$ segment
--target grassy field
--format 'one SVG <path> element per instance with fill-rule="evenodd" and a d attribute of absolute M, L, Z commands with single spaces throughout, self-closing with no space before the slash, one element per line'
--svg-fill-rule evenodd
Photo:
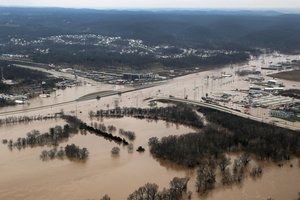
<path fill-rule="evenodd" d="M 292 70 L 294 71 L 282 72 L 275 74 L 270 75 L 274 78 L 285 79 L 285 80 L 298 81 L 300 82 L 300 70 Z"/>

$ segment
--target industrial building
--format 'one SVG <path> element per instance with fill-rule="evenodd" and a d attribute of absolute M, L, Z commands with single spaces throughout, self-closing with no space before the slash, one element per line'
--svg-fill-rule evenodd
<path fill-rule="evenodd" d="M 141 74 L 137 73 L 123 73 L 123 79 L 126 80 L 134 80 L 149 79 L 155 79 L 157 75 L 152 73 Z"/>
<path fill-rule="evenodd" d="M 280 106 L 293 104 L 299 102 L 300 102 L 300 100 L 288 97 L 281 96 L 267 95 L 269 96 L 265 96 L 257 98 L 252 99 L 252 103 L 254 106 L 269 107 L 280 107 Z"/>
<path fill-rule="evenodd" d="M 271 116 L 274 117 L 278 118 L 287 119 L 291 117 L 292 115 L 292 113 L 290 112 L 288 112 L 280 110 L 271 110 L 270 113 Z"/>

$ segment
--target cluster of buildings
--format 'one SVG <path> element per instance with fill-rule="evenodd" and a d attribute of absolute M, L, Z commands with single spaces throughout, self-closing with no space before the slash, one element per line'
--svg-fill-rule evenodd
<path fill-rule="evenodd" d="M 155 49 L 156 49 L 155 54 L 156 58 L 169 59 L 174 59 L 183 58 L 191 56 L 199 57 L 204 58 L 212 57 L 218 55 L 222 54 L 226 55 L 230 55 L 238 53 L 237 51 L 223 50 L 211 50 L 203 49 L 183 48 L 177 48 L 177 49 L 178 53 L 166 53 L 164 52 L 168 49 L 175 48 L 177 47 L 171 46 L 156 46 Z"/>
<path fill-rule="evenodd" d="M 115 73 L 111 72 L 91 71 L 84 71 L 76 69 L 70 68 L 60 68 L 59 71 L 72 74 L 77 77 L 81 77 L 91 79 L 95 81 L 108 83 L 111 84 L 128 84 L 133 83 L 150 82 L 162 80 L 166 80 L 166 77 L 153 73 Z"/>
<path fill-rule="evenodd" d="M 149 80 L 149 81 L 154 80 L 163 80 L 167 78 L 162 76 L 161 76 L 157 74 L 151 73 L 123 73 L 123 80 L 130 81 L 134 81 Z"/>
<path fill-rule="evenodd" d="M 3 54 L 2 53 L 1 58 L 6 59 L 18 59 L 25 58 L 29 58 L 29 55 L 17 54 Z"/>
<path fill-rule="evenodd" d="M 65 80 L 55 83 L 56 88 L 59 89 L 64 89 L 68 87 L 72 87 L 81 85 L 82 83 L 80 81 L 68 80 Z"/>
<path fill-rule="evenodd" d="M 4 94 L 0 94 L 0 99 L 5 100 L 5 101 L 17 104 L 24 104 L 29 103 L 28 98 L 26 95 L 20 95 Z"/>
<path fill-rule="evenodd" d="M 183 58 L 191 56 L 200 57 L 204 58 L 211 57 L 221 54 L 230 55 L 238 53 L 237 51 L 227 50 L 212 50 L 204 49 L 182 48 L 172 46 L 168 45 L 163 45 L 151 46 L 144 44 L 143 40 L 137 39 L 126 39 L 118 36 L 112 37 L 95 34 L 82 34 L 76 35 L 59 35 L 41 38 L 33 39 L 35 40 L 28 41 L 22 38 L 11 38 L 8 44 L 9 45 L 25 47 L 30 46 L 35 48 L 35 53 L 47 54 L 51 51 L 47 45 L 50 43 L 68 45 L 80 45 L 84 46 L 88 45 L 97 46 L 105 48 L 108 52 L 115 52 L 121 54 L 135 54 L 143 56 L 146 55 L 151 55 L 159 59 L 174 59 Z M 41 48 L 42 44 L 44 46 Z"/>
<path fill-rule="evenodd" d="M 300 121 L 300 100 L 291 97 L 278 95 L 282 91 L 285 89 L 283 83 L 277 80 L 271 79 L 266 81 L 263 76 L 259 75 L 255 75 L 251 74 L 253 75 L 249 75 L 248 80 L 253 84 L 249 88 L 249 105 L 254 107 L 258 107 L 269 108 L 270 112 L 269 111 L 270 116 L 287 120 L 296 121 Z M 273 65 L 266 70 L 282 70 L 282 65 Z"/>
<path fill-rule="evenodd" d="M 111 37 L 94 34 L 82 34 L 80 35 L 60 35 L 43 38 L 44 41 L 51 41 L 55 43 L 69 45 L 87 45 L 102 46 L 106 46 L 110 45 L 114 42 L 118 41 L 122 39 L 121 37 Z"/>
<path fill-rule="evenodd" d="M 298 102 L 289 106 L 285 106 L 277 109 L 274 109 L 270 111 L 270 115 L 273 117 L 289 120 L 294 121 L 300 121 L 300 103 Z"/>
<path fill-rule="evenodd" d="M 284 90 L 284 87 L 282 83 L 276 80 L 270 80 L 264 81 L 264 78 L 260 78 L 262 79 L 256 79 L 255 82 L 251 82 L 252 84 L 249 88 L 249 95 L 254 97 L 258 96 L 267 95 L 271 93 L 274 94 L 278 93 L 280 91 Z"/>
<path fill-rule="evenodd" d="M 299 100 L 289 97 L 270 95 L 266 96 L 262 96 L 257 98 L 250 98 L 249 103 L 254 106 L 257 107 L 266 107 L 275 108 L 285 105 L 283 106 L 293 105 L 296 103 L 300 102 L 300 100 Z"/>
<path fill-rule="evenodd" d="M 295 60 L 289 62 L 283 62 L 276 64 L 270 62 L 268 67 L 261 67 L 261 70 L 257 70 L 256 66 L 250 66 L 251 68 L 236 71 L 235 74 L 241 77 L 246 77 L 244 80 L 249 82 L 249 89 L 243 90 L 239 90 L 245 93 L 245 95 L 240 95 L 244 99 L 233 102 L 240 104 L 244 107 L 244 112 L 248 114 L 251 107 L 257 107 L 268 108 L 270 116 L 284 119 L 294 121 L 300 121 L 300 99 L 287 96 L 289 95 L 282 96 L 285 87 L 281 81 L 263 75 L 271 72 L 267 72 L 262 74 L 262 70 L 277 70 L 275 71 L 288 70 L 293 64 L 298 62 Z"/>

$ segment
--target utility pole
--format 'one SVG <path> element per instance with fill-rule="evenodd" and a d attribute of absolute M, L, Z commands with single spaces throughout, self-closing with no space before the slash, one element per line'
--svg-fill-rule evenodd
<path fill-rule="evenodd" d="M 194 101 L 196 101 L 196 81 L 194 81 Z"/>
<path fill-rule="evenodd" d="M 194 101 L 198 98 L 199 94 L 199 87 L 197 86 L 198 87 L 194 87 Z"/>
<path fill-rule="evenodd" d="M 76 117 L 78 117 L 77 112 L 78 111 L 77 100 L 76 102 Z"/>

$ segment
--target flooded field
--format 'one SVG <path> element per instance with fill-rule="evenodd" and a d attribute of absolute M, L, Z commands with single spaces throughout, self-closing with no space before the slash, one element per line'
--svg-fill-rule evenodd
<path fill-rule="evenodd" d="M 296 163 L 299 162 L 295 159 L 290 162 L 294 166 L 291 168 L 288 162 L 281 168 L 277 166 L 273 163 L 260 163 L 264 171 L 262 177 L 257 179 L 253 179 L 248 177 L 244 180 L 242 184 L 238 185 L 224 187 L 219 184 L 216 189 L 208 194 L 205 198 L 201 197 L 200 199 L 211 200 L 222 200 L 225 196 L 227 200 L 228 199 L 237 200 L 241 199 L 250 200 L 266 200 L 269 198 L 281 200 L 281 199 L 292 200 L 296 199 L 300 190 L 299 184 L 300 174 L 300 170 Z"/>
<path fill-rule="evenodd" d="M 195 192 L 195 171 L 177 166 L 168 162 L 154 159 L 149 152 L 147 144 L 149 138 L 154 136 L 161 137 L 173 134 L 177 135 L 195 131 L 188 127 L 166 123 L 162 121 L 152 122 L 130 118 L 121 119 L 105 119 L 101 121 L 93 120 L 106 125 L 113 125 L 136 133 L 136 139 L 133 143 L 135 149 L 140 145 L 146 148 L 145 153 L 129 153 L 126 147 L 121 147 L 120 157 L 112 157 L 110 152 L 117 144 L 91 134 L 84 135 L 78 134 L 72 137 L 67 141 L 59 145 L 63 146 L 73 143 L 81 147 L 86 147 L 90 153 L 88 160 L 84 162 L 74 162 L 67 160 L 54 160 L 43 162 L 39 157 L 42 150 L 52 148 L 46 147 L 27 148 L 20 151 L 14 148 L 11 152 L 6 145 L 0 143 L 0 199 L 98 199 L 105 194 L 109 194 L 114 200 L 125 199 L 134 190 L 148 182 L 157 183 L 161 189 L 168 186 L 171 179 L 176 176 L 181 177 L 190 176 L 189 188 L 193 193 L 193 199 L 199 199 Z M 1 119 L 12 115 L 8 113 L 2 114 L 1 113 L 11 111 L 18 111 L 13 116 L 24 115 L 32 116 L 40 114 L 45 115 L 62 111 L 77 116 L 84 121 L 90 123 L 88 112 L 92 110 L 114 108 L 116 104 L 122 107 L 146 107 L 149 103 L 143 100 L 150 97 L 171 95 L 182 98 L 186 95 L 191 99 L 198 100 L 207 93 L 210 94 L 235 90 L 237 85 L 242 89 L 247 89 L 250 84 L 234 73 L 239 69 L 251 69 L 254 64 L 258 68 L 265 65 L 262 61 L 263 58 L 266 64 L 269 59 L 274 63 L 283 61 L 286 57 L 275 58 L 271 56 L 252 60 L 246 64 L 226 67 L 198 73 L 176 78 L 158 86 L 124 94 L 86 101 L 79 102 L 73 101 L 84 95 L 99 91 L 123 88 L 104 84 L 81 86 L 58 91 L 49 98 L 45 99 L 38 98 L 31 100 L 31 104 L 4 108 L 0 108 L 0 115 Z M 218 183 L 216 189 L 200 199 L 214 200 L 228 199 L 265 200 L 270 197 L 277 199 L 295 199 L 300 191 L 299 183 L 300 177 L 300 169 L 296 159 L 291 161 L 293 168 L 286 164 L 281 168 L 274 164 L 262 163 L 264 170 L 263 177 L 256 180 L 247 177 L 242 185 L 222 188 Z M 46 133 L 50 127 L 66 124 L 61 120 L 49 120 L 47 121 L 37 121 L 26 124 L 0 126 L 0 139 L 15 139 L 26 136 L 27 132 L 36 129 Z M 300 88 L 300 83 L 285 81 L 286 88 Z M 262 116 L 268 112 L 262 108 L 252 111 L 254 115 Z M 220 76 L 222 72 L 233 76 L 214 80 L 207 76 Z M 294 59 L 290 55 L 288 59 Z"/>
<path fill-rule="evenodd" d="M 167 187 L 170 180 L 176 176 L 185 176 L 189 175 L 189 170 L 181 169 L 165 163 L 161 163 L 152 158 L 147 148 L 147 143 L 149 138 L 154 136 L 161 137 L 173 134 L 182 134 L 194 131 L 187 127 L 168 124 L 162 121 L 147 123 L 149 122 L 130 118 L 124 119 L 107 119 L 102 122 L 108 125 L 114 125 L 119 128 L 136 132 L 136 139 L 133 143 L 135 150 L 140 144 L 146 148 L 146 153 L 140 153 L 137 152 L 129 153 L 126 147 L 121 147 L 120 157 L 112 157 L 110 152 L 113 147 L 118 145 L 103 138 L 91 134 L 83 135 L 79 134 L 74 136 L 60 146 L 73 143 L 81 147 L 87 147 L 90 153 L 89 159 L 84 163 L 61 160 L 41 161 L 39 155 L 43 149 L 49 149 L 52 147 L 42 147 L 28 148 L 20 150 L 14 149 L 10 151 L 7 145 L 1 144 L 0 149 L 0 170 L 6 173 L 1 173 L 0 186 L 0 199 L 51 199 L 55 196 L 56 199 L 97 199 L 106 193 L 110 194 L 113 199 L 122 199 L 137 188 L 147 182 L 155 182 L 162 186 Z M 51 120 L 42 122 L 34 122 L 27 125 L 23 124 L 12 126 L 4 126 L 0 127 L 0 138 L 15 139 L 26 136 L 26 133 L 34 129 L 44 132 L 50 127 L 57 125 L 63 125 L 66 123 L 61 120 Z"/>
<path fill-rule="evenodd" d="M 114 199 L 125 199 L 134 190 L 148 182 L 157 183 L 161 189 L 168 186 L 170 180 L 175 176 L 180 177 L 188 176 L 192 178 L 189 184 L 189 190 L 194 191 L 193 199 L 200 199 L 195 191 L 195 171 L 172 164 L 168 162 L 154 159 L 150 154 L 148 150 L 147 143 L 149 138 L 154 136 L 161 137 L 173 134 L 183 134 L 195 131 L 190 128 L 173 124 L 168 124 L 162 121 L 152 122 L 130 118 L 123 118 L 121 119 L 107 119 L 95 122 L 113 126 L 136 132 L 136 139 L 133 143 L 135 150 L 140 144 L 146 148 L 146 153 L 141 153 L 135 152 L 129 153 L 127 147 L 121 147 L 120 156 L 116 157 L 112 157 L 110 151 L 113 147 L 118 145 L 114 143 L 97 136 L 89 134 L 85 135 L 78 134 L 72 137 L 66 142 L 60 144 L 59 146 L 64 146 L 73 143 L 79 146 L 88 148 L 90 155 L 86 162 L 72 162 L 67 159 L 63 160 L 57 160 L 43 161 L 38 157 L 43 149 L 49 149 L 52 147 L 42 147 L 28 148 L 20 150 L 14 149 L 11 152 L 6 145 L 0 144 L 0 154 L 1 158 L 0 163 L 1 176 L 0 183 L 0 199 L 54 199 L 97 199 L 107 193 Z M 201 199 L 214 200 L 224 199 L 224 195 L 230 199 L 255 199 L 262 200 L 272 196 L 275 199 L 293 199 L 299 191 L 300 168 L 297 165 L 297 160 L 292 160 L 293 168 L 290 168 L 288 164 L 281 168 L 273 164 L 261 163 L 264 167 L 264 173 L 262 177 L 256 180 L 251 179 L 250 177 L 246 178 L 242 185 L 234 186 L 225 188 L 218 184 L 216 190 Z M 33 122 L 29 124 L 21 124 L 13 126 L 4 126 L 0 127 L 0 138 L 15 139 L 25 136 L 27 132 L 35 129 L 45 132 L 52 126 L 66 124 L 61 120 L 50 120 L 41 122 Z"/>

